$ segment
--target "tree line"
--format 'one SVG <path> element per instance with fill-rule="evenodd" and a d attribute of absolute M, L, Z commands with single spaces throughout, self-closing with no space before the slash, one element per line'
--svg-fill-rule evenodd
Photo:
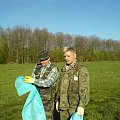
<path fill-rule="evenodd" d="M 75 46 L 79 61 L 101 61 L 106 60 L 111 61 L 116 60 L 116 61 L 120 60 L 120 41 L 115 40 L 111 39 L 101 39 L 94 35 L 88 37 L 80 35 L 75 35 L 65 34 L 61 32 L 56 33 L 54 34 L 50 32 L 49 33 L 47 29 L 42 29 L 38 28 L 32 29 L 30 27 L 16 26 L 12 28 L 2 28 L 0 25 L 0 64 L 7 63 L 23 63 L 21 64 L 28 63 L 34 63 L 38 62 L 38 57 L 42 50 L 48 50 L 50 54 L 51 58 L 53 62 L 60 62 L 64 61 L 63 56 L 62 50 L 64 46 Z"/>

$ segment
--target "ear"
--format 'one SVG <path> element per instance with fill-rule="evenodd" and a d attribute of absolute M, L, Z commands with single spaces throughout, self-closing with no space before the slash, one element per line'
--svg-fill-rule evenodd
<path fill-rule="evenodd" d="M 74 57 L 76 60 L 76 53 L 74 53 Z"/>
<path fill-rule="evenodd" d="M 48 59 L 50 62 L 50 57 Z"/>

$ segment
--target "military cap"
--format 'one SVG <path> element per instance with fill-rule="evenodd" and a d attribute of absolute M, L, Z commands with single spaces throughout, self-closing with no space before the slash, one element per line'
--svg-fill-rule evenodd
<path fill-rule="evenodd" d="M 50 57 L 48 53 L 48 51 L 42 51 L 40 55 L 39 54 L 39 59 L 40 61 L 44 61 L 48 59 Z"/>

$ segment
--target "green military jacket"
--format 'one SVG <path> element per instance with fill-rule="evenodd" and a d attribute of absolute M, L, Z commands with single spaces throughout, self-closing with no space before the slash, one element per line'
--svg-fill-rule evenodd
<path fill-rule="evenodd" d="M 85 107 L 87 104 L 89 100 L 89 75 L 88 71 L 85 66 L 81 65 L 77 62 L 76 61 L 73 65 L 69 66 L 69 68 L 67 71 L 66 66 L 67 65 L 63 66 L 63 67 L 61 71 L 59 81 L 58 79 L 57 92 L 57 100 L 60 99 L 60 109 L 66 110 L 67 109 L 75 109 L 79 106 L 81 107 Z"/>

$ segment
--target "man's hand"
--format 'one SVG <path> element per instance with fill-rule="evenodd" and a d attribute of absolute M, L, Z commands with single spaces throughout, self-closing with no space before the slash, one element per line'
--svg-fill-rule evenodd
<path fill-rule="evenodd" d="M 77 108 L 78 115 L 84 115 L 84 108 L 80 107 Z"/>
<path fill-rule="evenodd" d="M 34 83 L 34 79 L 30 76 L 25 76 L 25 77 L 24 81 L 28 83 Z"/>
<path fill-rule="evenodd" d="M 56 102 L 56 108 L 57 112 L 61 112 L 59 110 L 59 102 Z"/>

